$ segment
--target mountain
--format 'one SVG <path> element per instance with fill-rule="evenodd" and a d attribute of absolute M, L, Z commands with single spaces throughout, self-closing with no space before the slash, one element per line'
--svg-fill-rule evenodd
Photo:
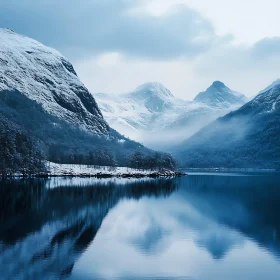
<path fill-rule="evenodd" d="M 110 128 L 104 120 L 95 100 L 79 79 L 71 63 L 58 52 L 55 50 L 45 46 L 34 40 L 16 33 L 8 29 L 0 29 L 0 67 L 0 92 L 16 90 L 29 99 L 36 101 L 48 113 L 71 124 L 75 124 L 96 134 L 108 135 Z"/>
<path fill-rule="evenodd" d="M 194 101 L 197 102 L 201 103 L 206 104 L 212 107 L 223 108 L 229 108 L 235 105 L 240 106 L 244 104 L 247 100 L 246 96 L 243 94 L 237 92 L 230 89 L 223 83 L 219 81 L 215 81 L 206 91 L 202 92 L 201 92 L 195 97 Z"/>
<path fill-rule="evenodd" d="M 124 95 L 124 97 L 131 99 L 144 105 L 146 109 L 152 113 L 154 113 L 161 112 L 171 107 L 173 102 L 175 98 L 170 91 L 161 84 L 159 83 L 147 83 L 138 87 L 134 92 Z"/>
<path fill-rule="evenodd" d="M 113 94 L 96 93 L 94 95 L 107 122 L 115 129 L 127 136 L 135 140 L 142 142 L 151 147 L 159 147 L 163 148 L 179 143 L 184 139 L 192 135 L 204 126 L 219 117 L 224 115 L 230 111 L 239 107 L 245 103 L 246 97 L 243 95 L 231 90 L 220 82 L 214 82 L 212 86 L 203 93 L 201 93 L 192 101 L 188 101 L 177 98 L 166 88 L 161 83 L 147 83 L 140 86 L 130 93 L 117 95 Z"/>
<path fill-rule="evenodd" d="M 127 136 L 135 139 L 134 134 L 140 134 L 144 131 L 150 128 L 150 127 L 157 117 L 170 108 L 174 107 L 175 98 L 168 89 L 167 89 L 162 85 L 158 83 L 148 83 L 138 87 L 134 92 L 119 95 L 99 93 L 95 94 L 94 95 L 105 118 L 111 126 Z"/>
<path fill-rule="evenodd" d="M 34 138 L 33 141 L 40 142 L 42 150 L 50 159 L 61 162 L 68 161 L 69 156 L 81 159 L 93 149 L 105 148 L 115 155 L 119 163 L 123 163 L 128 153 L 139 149 L 149 152 L 145 147 L 122 136 L 109 126 L 103 117 L 93 96 L 79 79 L 71 63 L 57 51 L 27 37 L 18 34 L 8 29 L 0 28 L 0 122 L 5 118 L 13 125 L 20 128 Z"/>
<path fill-rule="evenodd" d="M 184 166 L 197 167 L 220 167 L 273 168 L 280 168 L 280 143 L 279 139 L 280 131 L 280 85 L 276 85 L 271 88 L 262 92 L 249 102 L 244 105 L 239 109 L 230 113 L 206 126 L 193 136 L 178 146 L 173 152 L 181 161 Z"/>

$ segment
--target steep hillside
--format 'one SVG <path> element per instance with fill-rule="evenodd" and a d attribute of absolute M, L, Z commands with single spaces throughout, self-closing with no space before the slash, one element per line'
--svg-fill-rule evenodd
<path fill-rule="evenodd" d="M 184 166 L 201 167 L 246 167 L 269 168 L 280 168 L 280 143 L 279 139 L 280 131 L 280 85 L 276 85 L 268 90 L 261 93 L 251 101 L 247 103 L 239 109 L 215 121 L 201 130 L 174 150 L 174 154 L 179 158 Z"/>
<path fill-rule="evenodd" d="M 78 77 L 71 63 L 58 52 L 55 50 L 45 46 L 38 42 L 29 38 L 15 33 L 8 29 L 0 29 L 0 91 L 7 90 L 16 90 L 30 99 L 35 101 L 42 106 L 45 111 L 54 116 L 71 124 L 75 124 L 96 134 L 108 135 L 110 130 L 101 113 L 93 97 L 81 82 Z"/>
<path fill-rule="evenodd" d="M 22 130 L 27 132 L 34 140 L 40 142 L 42 152 L 51 160 L 63 162 L 68 162 L 70 157 L 80 161 L 93 150 L 106 150 L 106 154 L 116 158 L 118 164 L 124 164 L 128 154 L 139 149 L 149 154 L 149 150 L 141 145 L 122 136 L 110 127 L 104 119 L 93 97 L 79 79 L 71 63 L 56 51 L 43 45 L 38 42 L 7 29 L 0 29 L 0 117 L 7 119 Z"/>

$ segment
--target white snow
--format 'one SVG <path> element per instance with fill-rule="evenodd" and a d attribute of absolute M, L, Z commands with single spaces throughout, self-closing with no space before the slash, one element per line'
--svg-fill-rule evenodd
<path fill-rule="evenodd" d="M 137 88 L 133 92 L 119 95 L 113 94 L 98 93 L 94 95 L 98 103 L 104 117 L 110 126 L 131 139 L 142 142 L 147 145 L 151 144 L 152 138 L 158 136 L 163 144 L 165 140 L 169 144 L 171 134 L 174 134 L 173 138 L 175 139 L 178 131 L 183 139 L 178 138 L 178 142 L 190 136 L 204 126 L 221 116 L 241 106 L 242 102 L 235 104 L 231 104 L 228 102 L 220 102 L 220 106 L 211 106 L 204 103 L 179 99 L 173 96 L 171 92 L 159 83 L 147 83 Z M 243 95 L 228 89 L 230 94 L 243 97 Z M 156 144 L 159 139 L 154 139 Z"/>
<path fill-rule="evenodd" d="M 156 173 L 158 171 L 152 170 L 144 170 L 134 169 L 126 167 L 121 167 L 99 166 L 86 165 L 68 164 L 59 164 L 51 162 L 47 162 L 46 165 L 48 170 L 48 174 L 54 176 L 90 176 L 105 175 L 117 177 L 120 177 L 124 175 L 133 177 L 138 175 L 143 176 L 148 176 Z M 163 176 L 171 175 L 172 177 L 175 173 L 171 171 L 162 171 L 159 173 Z"/>

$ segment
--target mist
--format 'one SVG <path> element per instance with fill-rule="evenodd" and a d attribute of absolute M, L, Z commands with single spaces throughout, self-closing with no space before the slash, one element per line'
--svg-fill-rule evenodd
<path fill-rule="evenodd" d="M 158 150 L 167 151 L 181 144 L 182 142 L 187 140 L 213 121 L 229 112 L 226 110 L 218 110 L 215 112 L 211 110 L 205 110 L 203 111 L 192 111 L 188 112 L 180 118 L 179 118 L 174 122 L 167 126 L 160 129 L 141 129 L 137 130 L 134 128 L 118 122 L 114 123 L 110 122 L 113 127 L 118 131 L 120 131 L 127 137 L 141 143 L 150 148 Z"/>
<path fill-rule="evenodd" d="M 231 117 L 232 112 L 224 117 L 219 118 L 199 131 L 176 147 L 171 148 L 173 153 L 181 162 L 183 166 L 196 167 L 225 167 L 227 166 L 234 167 L 238 161 L 238 167 L 249 167 L 247 158 L 248 154 L 242 150 L 246 149 L 243 143 L 251 132 L 252 128 L 252 124 L 249 116 L 245 116 Z"/>

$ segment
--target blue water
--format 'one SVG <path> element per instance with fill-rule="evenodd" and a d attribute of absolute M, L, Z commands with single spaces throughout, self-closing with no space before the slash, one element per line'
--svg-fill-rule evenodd
<path fill-rule="evenodd" d="M 171 179 L 110 179 L 64 178 L 0 181 L 0 216 L 1 220 L 0 235 L 0 279 L 162 279 L 247 280 L 280 279 L 280 174 L 208 173 L 192 173 L 191 176 Z"/>

